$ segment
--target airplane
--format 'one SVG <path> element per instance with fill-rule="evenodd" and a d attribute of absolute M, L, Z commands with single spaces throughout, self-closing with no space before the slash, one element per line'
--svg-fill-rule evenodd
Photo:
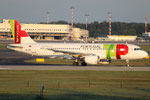
<path fill-rule="evenodd" d="M 10 44 L 6 47 L 8 48 L 16 51 L 21 52 L 40 57 L 51 58 L 61 58 L 70 59 L 74 60 L 73 64 L 74 66 L 78 66 L 81 61 L 81 66 L 85 66 L 88 64 L 97 64 L 105 62 L 110 63 L 112 59 L 122 60 L 126 60 L 127 66 L 129 66 L 129 60 L 138 59 L 142 59 L 147 57 L 148 55 L 148 53 L 140 48 L 141 47 L 131 44 L 117 44 L 99 43 L 41 43 L 35 42 L 21 26 L 18 22 L 17 20 L 10 19 L 9 22 L 11 27 L 12 33 L 14 40 L 14 44 Z"/>

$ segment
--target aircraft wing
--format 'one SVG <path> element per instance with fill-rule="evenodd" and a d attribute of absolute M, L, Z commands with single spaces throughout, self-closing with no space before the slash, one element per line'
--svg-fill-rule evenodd
<path fill-rule="evenodd" d="M 60 52 L 65 54 L 74 55 L 78 55 L 82 57 L 83 56 L 85 56 L 94 55 L 90 53 L 86 53 L 76 52 L 70 51 L 58 50 L 53 49 L 49 49 L 47 50 L 51 50 L 55 52 Z"/>
<path fill-rule="evenodd" d="M 46 56 L 44 55 L 44 56 L 42 56 L 42 57 L 44 57 L 44 58 L 66 58 L 66 59 L 73 59 L 67 55 L 48 55 Z M 40 57 L 41 57 L 41 56 Z"/>

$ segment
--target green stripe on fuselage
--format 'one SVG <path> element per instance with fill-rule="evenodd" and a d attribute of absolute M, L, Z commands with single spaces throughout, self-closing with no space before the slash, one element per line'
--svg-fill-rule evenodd
<path fill-rule="evenodd" d="M 11 27 L 13 37 L 13 41 L 15 38 L 15 21 L 13 20 L 9 20 Z"/>
<path fill-rule="evenodd" d="M 114 44 L 105 44 L 104 43 L 103 48 L 106 49 L 106 57 L 107 59 L 111 59 L 111 57 L 115 57 L 116 59 L 116 46 L 118 45 Z"/>

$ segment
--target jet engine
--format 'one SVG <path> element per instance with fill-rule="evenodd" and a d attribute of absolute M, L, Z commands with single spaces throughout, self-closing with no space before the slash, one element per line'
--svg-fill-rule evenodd
<path fill-rule="evenodd" d="M 98 56 L 94 56 L 93 55 L 89 56 L 85 56 L 84 61 L 89 64 L 97 64 L 98 62 Z"/>

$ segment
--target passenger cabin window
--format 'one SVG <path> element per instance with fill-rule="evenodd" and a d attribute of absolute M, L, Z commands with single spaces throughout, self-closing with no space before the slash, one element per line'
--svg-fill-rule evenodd
<path fill-rule="evenodd" d="M 143 50 L 140 48 L 134 48 L 134 50 Z"/>

